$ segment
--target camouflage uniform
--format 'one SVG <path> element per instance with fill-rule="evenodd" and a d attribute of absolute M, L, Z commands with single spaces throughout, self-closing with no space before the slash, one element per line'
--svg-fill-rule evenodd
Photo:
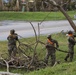
<path fill-rule="evenodd" d="M 12 52 L 14 57 L 15 56 L 16 56 L 17 49 L 16 42 L 17 40 L 18 42 L 18 37 L 14 30 L 10 30 L 10 34 L 7 38 L 8 42 L 8 47 L 9 57 L 12 57 Z"/>
<path fill-rule="evenodd" d="M 57 41 L 52 39 L 50 34 L 47 38 L 48 38 L 46 45 L 47 52 L 46 55 L 45 59 L 45 63 L 48 64 L 48 60 L 50 55 L 51 57 L 51 65 L 52 67 L 55 63 L 56 59 L 55 51 L 56 52 L 55 48 L 55 44 L 58 49 L 59 46 Z"/>
<path fill-rule="evenodd" d="M 74 52 L 74 48 L 75 42 L 76 42 L 73 34 L 72 31 L 69 31 L 68 34 L 68 44 L 69 52 L 71 52 L 67 54 L 64 60 L 65 60 L 66 62 L 69 57 L 71 62 L 73 60 Z"/>

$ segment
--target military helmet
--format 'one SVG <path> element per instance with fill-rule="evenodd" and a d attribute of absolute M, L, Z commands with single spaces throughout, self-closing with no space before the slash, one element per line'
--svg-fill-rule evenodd
<path fill-rule="evenodd" d="M 11 32 L 9 33 L 14 34 L 15 32 L 15 30 L 13 29 L 9 31 Z"/>
<path fill-rule="evenodd" d="M 72 31 L 68 31 L 68 34 L 73 34 L 73 32 Z"/>
<path fill-rule="evenodd" d="M 48 35 L 47 38 L 51 38 L 51 35 Z"/>

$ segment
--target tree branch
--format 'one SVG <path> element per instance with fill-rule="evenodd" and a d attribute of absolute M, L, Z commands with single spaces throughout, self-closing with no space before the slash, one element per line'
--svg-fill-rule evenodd
<path fill-rule="evenodd" d="M 49 0 L 49 3 L 55 7 L 57 7 L 63 14 L 69 22 L 71 26 L 74 30 L 76 33 L 76 27 L 70 16 L 66 13 L 66 11 L 53 0 Z"/>

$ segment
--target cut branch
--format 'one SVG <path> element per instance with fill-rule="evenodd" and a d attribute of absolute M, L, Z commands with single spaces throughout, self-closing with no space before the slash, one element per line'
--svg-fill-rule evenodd
<path fill-rule="evenodd" d="M 30 22 L 29 22 L 31 25 L 33 29 L 35 34 L 36 40 L 37 42 L 37 36 L 36 31 L 32 23 Z"/>
<path fill-rule="evenodd" d="M 2 59 L 5 63 L 7 67 L 7 72 L 9 72 L 9 66 L 8 62 L 1 57 L 0 59 Z"/>

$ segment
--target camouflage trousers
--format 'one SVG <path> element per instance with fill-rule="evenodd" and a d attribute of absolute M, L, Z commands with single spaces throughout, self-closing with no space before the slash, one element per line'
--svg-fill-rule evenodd
<path fill-rule="evenodd" d="M 65 58 L 65 61 L 69 60 L 67 59 L 70 58 L 70 63 L 73 59 L 74 53 L 74 45 L 68 45 L 69 51 L 70 53 L 67 54 Z"/>
<path fill-rule="evenodd" d="M 48 60 L 50 56 L 51 58 L 51 65 L 52 67 L 55 63 L 56 59 L 55 51 L 56 52 L 55 50 L 50 51 L 52 50 L 47 50 L 46 56 L 44 61 L 45 61 L 46 64 L 48 64 Z"/>
<path fill-rule="evenodd" d="M 13 55 L 15 57 L 17 52 L 17 48 L 16 45 L 11 45 L 9 46 L 8 47 L 9 57 L 11 58 Z"/>

